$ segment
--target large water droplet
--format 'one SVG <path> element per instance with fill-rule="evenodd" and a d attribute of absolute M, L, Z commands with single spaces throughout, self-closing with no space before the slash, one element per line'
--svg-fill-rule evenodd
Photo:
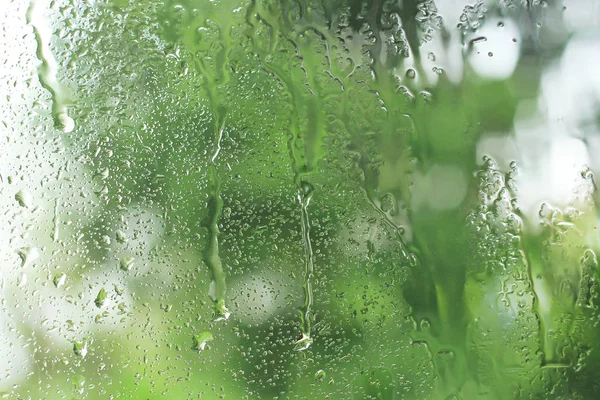
<path fill-rule="evenodd" d="M 30 192 L 26 190 L 21 190 L 15 194 L 15 198 L 21 207 L 30 208 L 31 208 L 33 200 Z"/>
<path fill-rule="evenodd" d="M 201 351 L 205 350 L 208 343 L 208 342 L 213 341 L 214 338 L 211 332 L 203 332 L 193 337 L 193 345 L 192 349 L 199 351 Z"/>
<path fill-rule="evenodd" d="M 82 358 L 86 356 L 88 352 L 88 344 L 85 340 L 81 342 L 74 342 L 73 345 L 73 351 L 76 356 L 82 357 Z"/>
<path fill-rule="evenodd" d="M 107 304 L 108 300 L 108 294 L 104 288 L 101 288 L 97 295 L 95 300 L 94 301 L 95 305 L 99 308 L 102 308 Z"/>
<path fill-rule="evenodd" d="M 125 271 L 129 271 L 133 268 L 135 259 L 132 257 L 125 257 L 127 258 L 122 258 L 120 261 L 120 266 L 121 270 Z"/>

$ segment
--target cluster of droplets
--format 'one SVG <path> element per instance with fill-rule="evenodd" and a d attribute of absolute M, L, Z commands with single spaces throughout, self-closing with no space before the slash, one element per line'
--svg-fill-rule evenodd
<path fill-rule="evenodd" d="M 488 373 L 491 360 L 500 356 L 490 347 L 490 353 L 480 351 L 482 347 L 487 347 L 501 338 L 511 345 L 504 348 L 502 357 L 520 365 L 523 370 L 532 370 L 539 361 L 536 351 L 539 345 L 537 337 L 538 327 L 537 317 L 533 309 L 535 298 L 526 258 L 523 251 L 523 238 L 526 233 L 516 199 L 516 187 L 515 180 L 518 174 L 518 168 L 515 162 L 511 163 L 508 173 L 501 171 L 492 157 L 486 156 L 483 161 L 483 167 L 477 174 L 479 186 L 478 195 L 479 206 L 467 218 L 467 227 L 470 237 L 469 253 L 465 289 L 465 298 L 470 320 L 467 330 L 468 336 L 472 338 L 467 350 L 476 366 L 474 370 L 483 387 L 494 384 L 495 378 Z"/>
<path fill-rule="evenodd" d="M 50 288 L 61 295 L 78 285 L 87 289 L 65 297 L 77 307 L 83 306 L 98 327 L 114 314 L 121 326 L 131 325 L 126 340 L 139 340 L 136 350 L 169 349 L 137 360 L 145 372 L 155 370 L 161 356 L 173 363 L 170 378 L 184 370 L 190 375 L 190 359 L 177 353 L 183 348 L 205 352 L 197 358 L 214 370 L 220 361 L 238 384 L 247 370 L 248 394 L 266 397 L 283 394 L 294 375 L 292 349 L 330 352 L 304 358 L 302 366 L 310 365 L 309 391 L 327 382 L 347 398 L 346 370 L 336 371 L 336 363 L 356 363 L 361 370 L 349 379 L 357 398 L 372 392 L 386 399 L 397 386 L 425 399 L 431 378 L 430 368 L 410 365 L 416 357 L 429 366 L 432 358 L 405 339 L 410 310 L 397 286 L 407 282 L 410 270 L 416 275 L 430 267 L 430 260 L 407 251 L 403 222 L 408 220 L 412 175 L 417 162 L 410 154 L 414 125 L 405 111 L 414 103 L 433 104 L 432 94 L 423 90 L 416 100 L 400 82 L 417 80 L 418 65 L 397 76 L 389 77 L 443 26 L 434 0 L 414 2 L 355 2 L 332 13 L 332 1 L 253 1 L 248 9 L 238 7 L 225 17 L 215 2 L 182 1 L 152 4 L 141 13 L 129 12 L 134 5 L 118 1 L 106 9 L 88 44 L 70 61 L 85 73 L 97 65 L 111 66 L 80 80 L 82 94 L 93 94 L 89 103 L 81 102 L 78 124 L 91 132 L 75 139 L 89 155 L 74 159 L 97 171 L 73 205 L 61 197 L 50 203 L 56 217 L 50 236 L 57 247 L 71 234 L 73 245 L 81 249 L 81 271 L 48 267 Z M 534 360 L 531 332 L 532 285 L 522 251 L 523 223 L 515 200 L 517 165 L 504 174 L 489 156 L 478 174 L 478 208 L 467 217 L 470 256 L 463 304 L 450 304 L 449 309 L 469 309 L 448 326 L 477 345 L 492 347 L 490 332 L 520 346 L 514 357 L 495 356 L 521 366 Z M 436 318 L 421 317 L 414 323 L 432 347 L 436 375 L 454 388 L 451 370 L 464 368 L 466 352 L 436 340 L 441 324 Z M 569 209 L 563 211 L 544 205 L 541 222 L 566 233 L 583 220 L 581 204 L 593 205 L 593 180 L 588 169 Z M 597 260 L 588 248 L 581 257 L 581 284 L 564 283 L 562 292 L 579 291 L 577 303 L 590 310 L 597 304 Z M 103 336 L 85 338 L 78 320 L 63 323 L 79 368 L 101 355 Z M 22 259 L 18 288 L 32 286 L 28 273 L 49 250 L 24 243 L 13 255 Z M 383 356 L 380 368 L 365 365 L 371 352 L 390 346 L 407 358 L 406 378 Z M 486 5 L 481 1 L 465 8 L 458 28 L 466 35 L 478 30 L 485 17 Z M 53 94 L 57 126 L 67 133 L 76 126 L 63 111 L 69 99 Z M 11 199 L 26 212 L 37 213 L 36 196 L 24 188 L 11 192 Z M 63 84 L 46 72 L 50 62 L 42 59 L 39 78 L 46 90 L 57 92 Z M 133 232 L 122 226 L 124 212 L 152 214 Z M 161 9 L 165 42 L 152 34 L 154 6 Z M 467 355 L 475 360 L 481 381 L 489 380 L 484 371 L 494 367 L 485 356 Z M 498 327 L 487 316 L 491 308 L 510 316 Z M 260 268 L 270 273 L 262 284 L 246 280 Z M 75 372 L 72 380 L 78 393 L 91 386 Z M 87 218 L 72 216 L 78 206 L 83 215 L 101 207 L 111 208 Z M 224 299 L 239 312 L 226 324 L 214 324 L 230 317 Z M 216 315 L 205 312 L 206 287 Z M 332 241 L 330 232 L 346 230 L 345 240 Z M 229 365 L 239 354 L 245 372 Z M 300 303 L 300 319 L 285 314 Z M 118 280 L 87 276 L 90 269 Z M 225 269 L 232 274 L 227 283 L 236 291 L 225 291 Z M 134 296 L 135 311 L 121 297 Z M 448 307 L 440 290 L 438 308 Z M 135 386 L 144 380 L 157 383 L 136 373 Z M 195 250 L 203 246 L 205 267 Z M 57 36 L 63 41 L 69 37 L 67 28 Z M 128 324 L 134 311 L 141 322 Z M 466 330 L 461 330 L 467 317 L 474 317 Z M 233 346 L 212 346 L 230 339 Z M 351 318 L 332 321 L 322 315 Z M 237 385 L 225 382 L 237 397 Z M 149 242 L 139 248 L 128 247 L 132 243 Z M 149 244 L 150 233 L 161 241 Z M 93 144 L 93 135 L 107 139 Z M 418 291 L 415 304 L 425 295 Z M 136 29 L 126 29 L 132 19 Z M 308 349 L 318 336 L 318 346 Z M 428 61 L 437 61 L 432 51 Z"/>
<path fill-rule="evenodd" d="M 468 36 L 473 32 L 476 32 L 481 26 L 485 18 L 487 11 L 487 6 L 483 0 L 479 0 L 473 5 L 468 5 L 464 8 L 462 13 L 459 18 L 459 22 L 457 26 L 461 33 L 463 37 L 463 39 Z"/>
<path fill-rule="evenodd" d="M 419 26 L 419 35 L 421 44 L 426 43 L 431 41 L 433 37 L 433 33 L 443 27 L 442 17 L 439 15 L 437 7 L 433 0 L 427 0 L 418 3 L 415 19 Z"/>
<path fill-rule="evenodd" d="M 581 264 L 582 268 L 581 275 L 580 288 L 577 297 L 577 306 L 584 307 L 593 310 L 597 310 L 600 306 L 600 283 L 598 280 L 598 261 L 595 253 L 591 249 L 586 249 L 581 259 Z M 600 319 L 596 319 L 593 324 L 597 327 L 600 322 Z"/>
<path fill-rule="evenodd" d="M 501 235 L 507 233 L 514 235 L 520 235 L 523 223 L 519 214 L 516 197 L 514 197 L 516 187 L 515 184 L 515 178 L 517 174 L 517 167 L 515 162 L 511 163 L 511 168 L 507 174 L 499 170 L 494 160 L 487 156 L 484 159 L 484 168 L 478 172 L 479 186 L 478 196 L 479 198 L 479 205 L 478 210 L 470 215 L 467 219 L 468 223 L 472 225 L 476 232 L 484 237 L 489 233 L 497 234 Z"/>

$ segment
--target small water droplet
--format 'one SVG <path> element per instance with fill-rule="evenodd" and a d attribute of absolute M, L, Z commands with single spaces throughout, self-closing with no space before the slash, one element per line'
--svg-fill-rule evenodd
<path fill-rule="evenodd" d="M 408 256 L 409 265 L 414 268 L 415 267 L 418 265 L 418 259 L 414 253 L 410 253 Z"/>
<path fill-rule="evenodd" d="M 416 75 L 416 73 L 414 69 L 411 68 L 406 71 L 406 77 L 409 79 L 415 79 Z"/>
<path fill-rule="evenodd" d="M 469 43 L 471 47 L 476 44 L 483 43 L 483 42 L 487 42 L 487 37 L 481 36 L 476 38 L 475 38 L 470 41 Z"/>
<path fill-rule="evenodd" d="M 590 179 L 593 178 L 593 174 L 590 169 L 589 166 L 585 165 L 583 165 L 583 167 L 580 173 L 581 173 L 582 178 L 586 179 Z"/>

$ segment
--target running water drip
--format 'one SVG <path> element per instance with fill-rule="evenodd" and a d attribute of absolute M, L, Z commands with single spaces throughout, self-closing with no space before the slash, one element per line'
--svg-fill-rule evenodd
<path fill-rule="evenodd" d="M 67 105 L 69 102 L 67 88 L 57 79 L 57 75 L 58 64 L 51 51 L 50 47 L 50 43 L 52 32 L 49 26 L 45 23 L 44 16 L 44 10 L 39 4 L 39 0 L 32 0 L 26 14 L 27 23 L 32 26 L 37 46 L 36 54 L 41 63 L 37 66 L 38 73 L 38 77 L 42 86 L 50 92 L 52 100 L 52 115 L 54 122 L 54 126 L 66 133 L 71 132 L 75 126 L 74 120 L 67 114 Z"/>
<path fill-rule="evenodd" d="M 225 304 L 226 286 L 226 278 L 219 252 L 219 246 L 218 239 L 219 233 L 218 223 L 223 207 L 223 201 L 221 195 L 221 183 L 216 164 L 216 160 L 220 152 L 225 120 L 224 116 L 221 123 L 219 116 L 221 112 L 215 112 L 216 116 L 215 128 L 216 136 L 215 150 L 211 158 L 210 165 L 210 178 L 212 193 L 209 204 L 210 220 L 208 228 L 209 230 L 209 242 L 205 250 L 204 259 L 210 270 L 213 278 L 209 288 L 209 295 L 215 304 L 215 316 L 214 321 L 218 321 L 227 320 L 231 314 Z"/>
<path fill-rule="evenodd" d="M 310 223 L 308 209 L 314 188 L 309 182 L 301 181 L 298 197 L 302 212 L 301 220 L 302 226 L 302 236 L 305 253 L 305 270 L 303 286 L 304 296 L 304 302 L 300 311 L 302 335 L 300 339 L 296 342 L 295 350 L 305 350 L 309 348 L 313 340 L 311 336 L 311 310 L 313 301 L 312 284 L 312 280 L 314 269 L 313 254 L 310 236 Z"/>
<path fill-rule="evenodd" d="M 294 183 L 298 191 L 298 198 L 301 208 L 301 220 L 302 238 L 305 255 L 305 270 L 303 282 L 304 301 L 299 310 L 301 322 L 301 337 L 296 341 L 295 349 L 300 351 L 308 349 L 313 341 L 311 334 L 312 307 L 313 303 L 312 280 L 314 269 L 314 258 L 310 235 L 310 221 L 308 207 L 315 188 L 304 178 L 318 170 L 317 165 L 324 155 L 323 140 L 327 135 L 325 124 L 322 84 L 318 71 L 322 68 L 321 59 L 315 56 L 315 49 L 327 50 L 327 43 L 323 41 L 323 35 L 319 34 L 313 37 L 298 29 L 289 18 L 287 7 L 282 2 L 281 15 L 285 23 L 278 25 L 273 18 L 273 10 L 264 9 L 260 3 L 253 0 L 247 14 L 247 21 L 250 27 L 250 37 L 256 38 L 253 42 L 254 50 L 260 58 L 262 67 L 278 79 L 289 96 L 291 108 L 289 115 L 288 140 L 288 147 L 294 178 Z M 287 39 L 281 43 L 293 43 L 294 59 L 275 62 L 276 48 L 281 38 Z M 263 43 L 256 37 L 262 25 L 279 33 L 270 35 L 268 41 Z M 301 60 L 300 68 L 293 60 Z M 310 8 L 306 8 L 306 14 L 310 14 Z M 281 68 L 285 64 L 290 68 Z"/>
<path fill-rule="evenodd" d="M 203 84 L 214 122 L 213 130 L 214 134 L 213 149 L 210 156 L 209 165 L 208 187 L 209 195 L 208 209 L 209 217 L 207 225 L 209 235 L 207 243 L 203 253 L 203 259 L 210 271 L 212 278 L 208 294 L 214 304 L 214 322 L 229 319 L 230 313 L 225 304 L 226 292 L 226 277 L 219 251 L 219 222 L 223 209 L 223 200 L 221 195 L 222 183 L 217 164 L 221 150 L 228 110 L 225 101 L 218 93 L 218 89 L 228 84 L 230 78 L 227 66 L 229 61 L 229 49 L 226 30 L 217 29 L 218 41 L 222 46 L 207 52 L 203 47 L 204 43 L 196 41 L 196 35 L 184 35 L 182 39 L 185 47 L 194 52 L 193 64 L 198 75 L 202 77 Z M 215 28 L 212 24 L 210 28 Z"/>

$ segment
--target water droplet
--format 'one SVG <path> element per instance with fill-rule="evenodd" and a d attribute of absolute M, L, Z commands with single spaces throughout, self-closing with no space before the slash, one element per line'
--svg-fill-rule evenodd
<path fill-rule="evenodd" d="M 68 88 L 57 79 L 59 63 L 52 52 L 51 46 L 52 36 L 52 29 L 48 26 L 48 22 L 44 16 L 46 12 L 37 2 L 32 2 L 26 14 L 27 21 L 33 28 L 35 38 L 37 46 L 37 56 L 40 62 L 38 66 L 38 77 L 41 84 L 51 94 L 52 102 L 52 113 L 54 121 L 54 126 L 66 133 L 71 132 L 74 128 L 75 124 L 73 119 L 67 115 L 67 106 L 70 102 Z"/>
<path fill-rule="evenodd" d="M 307 197 L 311 196 L 312 193 L 314 189 L 313 185 L 306 181 L 302 181 L 300 184 L 301 192 L 302 196 L 306 198 Z"/>
<path fill-rule="evenodd" d="M 303 333 L 300 339 L 297 340 L 295 344 L 294 349 L 297 351 L 302 351 L 306 350 L 310 347 L 313 342 L 313 339 L 309 336 Z"/>
<path fill-rule="evenodd" d="M 73 351 L 75 355 L 84 358 L 88 352 L 88 345 L 87 341 L 84 340 L 83 342 L 74 342 L 73 345 Z"/>
<path fill-rule="evenodd" d="M 95 300 L 94 302 L 97 307 L 100 308 L 104 307 L 107 304 L 108 300 L 108 295 L 105 289 L 101 288 L 97 295 Z"/>
<path fill-rule="evenodd" d="M 322 370 L 319 370 L 315 373 L 314 377 L 317 382 L 322 382 L 326 377 L 326 372 Z"/>
<path fill-rule="evenodd" d="M 120 261 L 120 266 L 121 270 L 125 271 L 129 271 L 133 268 L 135 259 L 132 257 L 125 257 L 127 258 L 122 258 Z"/>
<path fill-rule="evenodd" d="M 589 167 L 590 166 L 585 165 L 584 164 L 580 173 L 582 178 L 587 179 L 591 179 L 593 178 L 593 174 Z"/>
<path fill-rule="evenodd" d="M 27 275 L 25 272 L 21 272 L 23 273 L 20 273 L 18 281 L 18 287 L 22 287 L 27 284 Z"/>
<path fill-rule="evenodd" d="M 34 247 L 25 247 L 18 250 L 17 251 L 18 254 L 22 261 L 21 265 L 24 266 L 31 263 L 36 260 L 39 256 L 40 255 L 38 249 Z"/>
<path fill-rule="evenodd" d="M 416 75 L 416 73 L 414 69 L 411 68 L 406 71 L 406 77 L 409 79 L 415 79 Z"/>
<path fill-rule="evenodd" d="M 60 274 L 56 274 L 53 279 L 53 282 L 56 288 L 60 288 L 62 286 L 66 283 L 66 278 L 67 278 L 66 274 L 62 273 L 58 273 Z"/>
<path fill-rule="evenodd" d="M 117 242 L 121 243 L 125 243 L 128 241 L 128 237 L 127 236 L 123 231 L 119 230 L 116 233 L 116 238 Z"/>
<path fill-rule="evenodd" d="M 471 47 L 476 44 L 483 43 L 483 42 L 487 42 L 488 38 L 484 36 L 480 36 L 480 37 L 475 38 L 471 40 L 470 39 L 469 46 Z"/>
<path fill-rule="evenodd" d="M 217 322 L 219 321 L 223 321 L 228 319 L 230 315 L 229 309 L 225 306 L 224 300 L 219 298 L 217 294 L 217 285 L 215 279 L 210 282 L 209 287 L 208 295 L 215 304 L 213 321 Z"/>
<path fill-rule="evenodd" d="M 409 265 L 414 268 L 415 267 L 418 265 L 418 260 L 417 256 L 413 253 L 409 253 L 408 256 Z"/>
<path fill-rule="evenodd" d="M 591 268 L 594 270 L 596 269 L 598 264 L 596 256 L 594 252 L 590 249 L 586 249 L 583 256 L 581 260 L 582 264 Z"/>
<path fill-rule="evenodd" d="M 15 198 L 21 207 L 30 208 L 32 205 L 32 197 L 29 191 L 25 190 L 22 190 L 17 193 L 16 192 Z"/>
<path fill-rule="evenodd" d="M 65 133 L 68 133 L 73 131 L 75 126 L 75 123 L 73 119 L 66 113 L 61 113 L 57 115 L 56 120 L 56 128 L 61 130 Z"/>
<path fill-rule="evenodd" d="M 229 319 L 231 313 L 230 312 L 223 302 L 217 302 L 215 309 L 215 314 L 213 320 L 215 322 L 224 321 Z"/>
<path fill-rule="evenodd" d="M 208 343 L 214 339 L 212 333 L 208 332 L 203 332 L 193 337 L 193 345 L 192 349 L 194 350 L 201 351 L 205 350 Z"/>
<path fill-rule="evenodd" d="M 84 376 L 82 375 L 76 375 L 71 378 L 71 382 L 73 385 L 75 391 L 80 394 L 84 394 L 83 393 L 85 389 L 85 384 L 86 380 Z"/>

